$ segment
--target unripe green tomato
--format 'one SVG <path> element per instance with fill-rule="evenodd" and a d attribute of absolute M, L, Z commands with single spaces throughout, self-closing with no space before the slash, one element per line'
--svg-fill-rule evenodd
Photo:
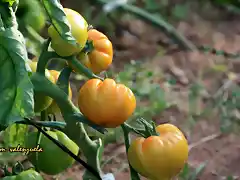
<path fill-rule="evenodd" d="M 38 169 L 46 174 L 51 175 L 55 175 L 61 173 L 73 164 L 75 160 L 69 155 L 61 149 L 44 135 L 42 135 L 40 146 L 43 150 L 43 152 L 39 152 L 38 155 L 38 162 L 36 162 L 36 154 L 35 152 L 28 154 L 28 158 L 31 163 L 35 166 L 37 165 Z M 71 139 L 69 139 L 67 135 L 60 131 L 46 131 L 49 135 L 60 142 L 68 148 L 73 153 L 76 155 L 78 154 L 79 148 Z M 36 147 L 37 137 L 38 132 L 30 132 L 26 137 L 25 142 L 25 146 L 29 148 L 32 148 Z"/>
<path fill-rule="evenodd" d="M 20 0 L 18 8 L 16 14 L 19 24 L 20 28 L 27 25 L 31 26 L 32 28 L 38 32 L 40 32 L 43 28 L 45 25 L 46 17 L 45 12 L 40 3 L 38 0 L 30 0 L 32 1 L 26 0 Z"/>
<path fill-rule="evenodd" d="M 3 178 L 0 179 L 5 180 L 44 180 L 40 174 L 34 170 L 33 169 L 29 169 L 29 170 L 24 171 L 17 175 L 11 176 L 7 176 Z"/>
<path fill-rule="evenodd" d="M 52 98 L 41 93 L 35 92 L 34 93 L 34 111 L 36 112 L 40 112 L 48 108 L 51 104 L 53 100 Z M 29 59 L 28 63 L 33 73 L 35 73 L 37 69 L 37 61 L 30 61 Z M 55 79 L 54 78 L 46 68 L 45 70 L 45 74 L 46 78 L 50 80 L 51 82 L 55 83 Z"/>
<path fill-rule="evenodd" d="M 48 29 L 48 33 L 52 40 L 51 41 L 51 45 L 52 49 L 54 49 L 57 54 L 63 57 L 70 56 L 74 54 L 79 53 L 84 47 L 87 41 L 88 35 L 88 25 L 85 19 L 77 12 L 71 9 L 65 8 L 64 7 L 64 11 L 66 15 L 68 21 L 71 27 L 71 32 L 73 36 L 76 40 L 79 46 L 80 47 L 75 47 L 74 45 L 70 44 L 64 40 L 63 40 L 59 34 L 55 29 L 53 25 L 51 25 Z"/>

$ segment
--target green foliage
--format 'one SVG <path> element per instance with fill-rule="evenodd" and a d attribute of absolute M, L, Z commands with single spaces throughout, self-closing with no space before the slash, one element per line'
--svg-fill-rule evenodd
<path fill-rule="evenodd" d="M 77 43 L 75 39 L 72 35 L 71 32 L 71 28 L 69 23 L 65 14 L 62 6 L 59 2 L 58 0 L 42 0 L 42 2 L 44 6 L 52 24 L 62 38 L 69 43 L 73 45 L 77 45 Z"/>
<path fill-rule="evenodd" d="M 32 27 L 35 31 L 40 32 L 45 25 L 46 18 L 46 14 L 43 8 L 38 0 L 30 0 L 32 1 L 24 0 L 20 0 L 18 8 L 16 12 L 16 14 L 20 30 L 23 32 L 25 31 L 26 26 L 28 26 Z"/>
<path fill-rule="evenodd" d="M 12 124 L 11 126 L 7 126 L 9 127 L 5 130 L 3 135 L 4 139 L 4 147 L 17 147 L 18 145 L 23 146 L 24 144 L 24 136 L 27 134 L 28 130 L 28 126 L 23 124 Z"/>
<path fill-rule="evenodd" d="M 15 2 L 17 1 L 15 0 L 2 0 L 2 2 L 8 2 L 11 7 L 14 3 Z"/>
<path fill-rule="evenodd" d="M 1 67 L 0 74 L 1 82 L 0 89 L 1 93 L 0 98 L 1 98 L 0 107 L 1 107 L 0 112 L 0 125 L 5 128 L 15 122 L 22 120 L 23 117 L 29 117 L 33 116 L 33 87 L 28 75 L 26 63 L 27 57 L 27 53 L 25 47 L 24 39 L 21 34 L 16 28 L 10 28 L 0 32 L 0 52 L 1 56 L 0 63 Z"/>

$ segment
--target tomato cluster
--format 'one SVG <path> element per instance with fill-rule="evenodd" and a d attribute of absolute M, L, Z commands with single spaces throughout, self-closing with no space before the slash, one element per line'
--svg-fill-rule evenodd
<path fill-rule="evenodd" d="M 178 174 L 183 167 L 188 157 L 188 143 L 182 132 L 175 126 L 171 124 L 163 124 L 156 127 L 156 131 L 161 135 L 155 136 L 151 135 L 148 137 L 138 137 L 132 142 L 128 151 L 128 156 L 129 162 L 134 169 L 142 175 L 153 180 L 169 180 Z M 136 99 L 131 89 L 122 84 L 118 83 L 114 80 L 109 78 L 102 80 L 95 78 L 86 81 L 81 87 L 77 95 L 78 105 L 80 111 L 88 120 L 97 125 L 107 128 L 115 128 L 121 125 L 134 113 L 136 106 Z M 58 55 L 64 57 L 71 56 L 75 56 L 79 62 L 89 69 L 96 75 L 108 69 L 112 62 L 113 56 L 113 49 L 112 44 L 107 36 L 95 29 L 89 29 L 87 21 L 77 12 L 71 9 L 63 8 L 71 28 L 71 32 L 79 46 L 74 46 L 63 39 L 51 24 L 47 32 L 51 38 L 51 47 Z M 47 138 L 43 137 L 40 144 L 45 151 L 38 155 L 38 161 L 36 161 L 36 154 L 29 154 L 29 160 L 35 165 L 37 165 L 40 170 L 48 174 L 54 175 L 59 173 L 73 164 L 74 160 L 69 155 L 65 153 Z M 55 101 L 46 95 L 34 92 L 34 108 L 35 112 L 40 112 L 44 110 L 50 114 L 60 113 L 60 110 Z M 63 133 L 59 131 L 47 131 L 48 134 L 69 148 L 74 154 L 78 155 L 79 147 Z M 45 69 L 45 75 L 51 82 L 56 84 L 60 74 L 59 71 Z M 37 140 L 37 132 L 32 132 L 26 138 L 26 146 L 31 147 L 35 145 Z M 33 73 L 36 73 L 37 59 L 28 62 Z M 70 63 L 67 64 L 74 72 L 79 73 L 78 69 Z M 72 100 L 72 90 L 69 83 L 69 100 Z M 94 48 L 87 49 L 88 45 L 92 45 Z M 62 161 L 55 161 L 59 159 Z"/>

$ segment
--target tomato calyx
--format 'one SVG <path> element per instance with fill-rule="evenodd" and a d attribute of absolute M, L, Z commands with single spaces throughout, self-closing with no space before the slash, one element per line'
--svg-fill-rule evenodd
<path fill-rule="evenodd" d="M 133 132 L 141 136 L 142 137 L 147 138 L 151 136 L 158 136 L 160 135 L 159 132 L 156 131 L 156 127 L 155 123 L 151 120 L 150 121 L 148 120 L 143 119 L 145 118 L 140 118 L 136 120 L 137 122 L 137 123 L 141 124 L 144 128 L 145 129 L 141 129 L 133 127 L 130 125 L 126 123 L 123 124 L 124 129 L 125 129 L 129 132 Z"/>
<path fill-rule="evenodd" d="M 143 132 L 145 138 L 152 136 L 159 136 L 159 134 L 156 130 L 156 126 L 154 122 L 152 121 L 150 121 L 150 122 L 144 119 L 145 118 L 140 118 L 136 120 L 138 121 L 138 122 L 144 126 L 145 130 L 144 134 Z"/>
<path fill-rule="evenodd" d="M 87 40 L 87 41 L 84 48 L 83 48 L 82 52 L 87 54 L 93 51 L 94 49 L 94 47 L 93 40 Z"/>

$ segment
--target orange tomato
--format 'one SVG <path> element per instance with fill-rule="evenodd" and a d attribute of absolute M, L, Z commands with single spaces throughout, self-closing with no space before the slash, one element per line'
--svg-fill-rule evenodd
<path fill-rule="evenodd" d="M 80 53 L 79 54 L 77 58 L 78 58 L 81 63 L 82 63 L 92 71 L 93 73 L 98 74 L 103 71 L 104 71 L 111 65 L 113 57 L 113 49 L 111 41 L 102 33 L 96 30 L 96 29 L 92 29 L 88 31 L 88 40 L 92 41 L 93 42 L 94 50 L 87 54 L 82 52 Z"/>
<path fill-rule="evenodd" d="M 136 101 L 135 97 L 133 93 L 129 88 L 122 84 L 118 84 L 112 79 L 106 79 L 102 81 L 98 79 L 90 79 L 82 86 L 79 92 L 78 101 L 78 105 L 80 110 L 88 119 L 94 123 L 103 127 L 110 128 L 114 128 L 120 125 L 126 121 L 133 113 L 136 107 Z"/>
<path fill-rule="evenodd" d="M 156 131 L 159 132 L 160 136 L 151 136 L 147 138 L 139 137 L 134 140 L 131 144 L 128 150 L 128 160 L 132 167 L 142 175 L 152 180 L 170 180 L 180 172 L 188 158 L 188 144 L 186 139 L 181 131 L 175 126 L 171 124 L 163 124 L 156 127 Z"/>

